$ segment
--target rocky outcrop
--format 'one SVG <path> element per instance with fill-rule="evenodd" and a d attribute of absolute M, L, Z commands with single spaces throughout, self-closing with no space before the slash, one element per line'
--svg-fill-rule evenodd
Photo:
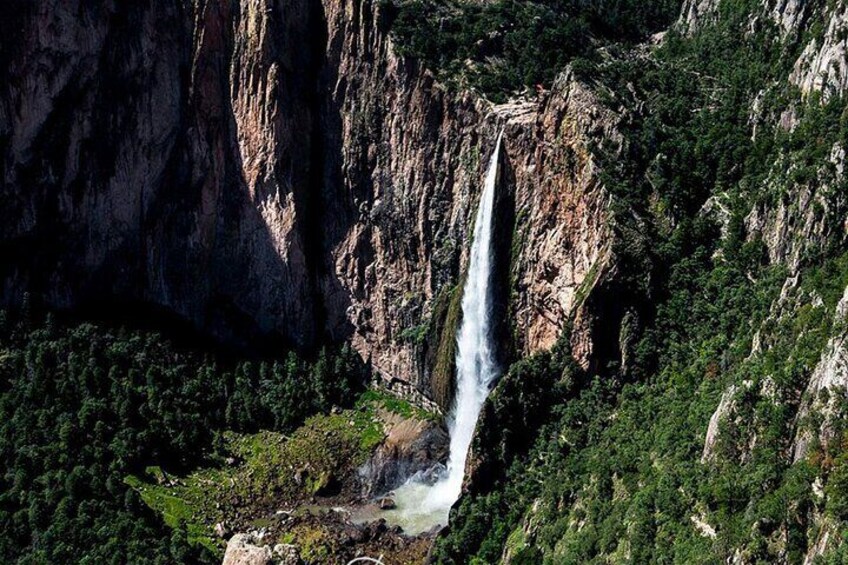
<path fill-rule="evenodd" d="M 701 462 L 705 463 L 713 459 L 721 425 L 727 420 L 734 406 L 733 402 L 738 388 L 732 384 L 728 389 L 723 392 L 717 407 L 710 419 L 706 433 L 703 451 L 702 450 Z"/>
<path fill-rule="evenodd" d="M 516 296 L 512 304 L 521 353 L 528 354 L 550 349 L 561 335 L 566 321 L 578 315 L 577 309 L 599 277 L 609 267 L 611 241 L 609 205 L 610 197 L 600 182 L 598 166 L 590 148 L 593 142 L 604 140 L 614 146 L 622 142 L 616 130 L 617 118 L 598 103 L 593 92 L 566 73 L 559 77 L 537 111 L 520 113 L 508 107 L 495 108 L 507 116 L 506 143 L 515 177 L 515 198 L 516 202 L 513 269 Z M 575 356 L 586 365 L 592 355 L 592 340 L 589 331 L 579 326 L 573 338 Z"/>
<path fill-rule="evenodd" d="M 779 401 L 775 384 L 771 376 L 766 376 L 757 383 L 747 379 L 738 385 L 731 385 L 723 392 L 718 405 L 711 417 L 707 429 L 700 463 L 708 464 L 718 461 L 720 452 L 724 455 L 723 460 L 737 460 L 741 465 L 750 460 L 760 440 L 760 427 L 762 423 L 756 415 L 753 416 L 745 410 L 744 404 L 753 398 L 760 399 L 775 403 Z M 723 450 L 718 450 L 723 440 Z M 725 437 L 721 434 L 729 432 Z"/>
<path fill-rule="evenodd" d="M 417 473 L 430 470 L 437 461 L 443 463 L 447 461 L 450 440 L 444 429 L 436 422 L 414 418 L 405 419 L 395 415 L 387 415 L 385 424 L 386 438 L 371 457 L 358 471 L 363 486 L 364 494 L 368 498 L 386 493 L 400 486 L 408 479 Z"/>
<path fill-rule="evenodd" d="M 841 0 L 823 5 L 802 0 L 762 0 L 760 10 L 749 13 L 746 30 L 740 29 L 740 33 L 751 33 L 765 22 L 775 25 L 780 35 L 779 39 L 791 46 L 798 40 L 806 41 L 789 77 L 789 82 L 799 87 L 803 94 L 820 93 L 823 101 L 843 94 L 848 87 L 848 3 Z M 720 0 L 685 0 L 676 26 L 682 33 L 691 35 L 715 22 L 719 15 Z M 821 33 L 808 33 L 811 27 L 810 20 L 814 18 L 823 21 L 825 26 Z"/>
<path fill-rule="evenodd" d="M 224 340 L 251 346 L 273 336 L 304 348 L 326 339 L 349 340 L 380 374 L 409 381 L 447 406 L 449 379 L 453 327 L 457 322 L 456 308 L 440 308 L 459 287 L 486 162 L 499 129 L 505 128 L 504 172 L 499 193 L 500 307 L 514 313 L 504 339 L 527 354 L 552 345 L 585 295 L 585 282 L 607 264 L 607 199 L 588 145 L 600 136 L 615 141 L 615 116 L 601 110 L 590 90 L 566 74 L 538 100 L 496 107 L 469 93 L 448 92 L 425 70 L 394 52 L 381 2 L 374 0 L 245 0 L 234 2 L 170 1 L 144 5 L 109 4 L 98 10 L 79 2 L 21 3 L 4 22 L 0 91 L 0 150 L 4 206 L 0 212 L 0 303 L 16 303 L 26 289 L 60 309 L 107 305 L 112 312 L 133 303 L 161 308 Z M 583 324 L 576 340 L 583 358 L 591 356 L 591 324 Z"/>
<path fill-rule="evenodd" d="M 523 556 L 519 555 L 530 545 L 540 526 L 538 516 L 538 512 L 541 505 L 541 499 L 536 499 L 530 507 L 517 528 L 511 533 L 502 553 L 500 561 L 502 565 L 510 565 L 514 563 L 520 563 Z"/>
<path fill-rule="evenodd" d="M 717 19 L 720 0 L 685 0 L 681 9 L 681 14 L 677 23 L 677 28 L 684 33 L 691 35 L 698 31 L 699 28 L 704 27 Z"/>
<path fill-rule="evenodd" d="M 228 542 L 222 565 L 297 565 L 302 562 L 295 547 L 291 545 L 277 544 L 273 549 L 271 546 L 262 544 L 262 538 L 253 534 L 236 534 Z"/>
<path fill-rule="evenodd" d="M 229 540 L 222 565 L 271 565 L 273 561 L 272 551 L 269 545 L 261 546 L 257 545 L 252 536 L 245 534 L 236 534 Z"/>
<path fill-rule="evenodd" d="M 848 88 L 848 3 L 842 1 L 831 3 L 824 20 L 827 24 L 826 30 L 822 36 L 812 38 L 795 64 L 790 80 L 806 94 L 820 92 L 823 100 L 827 101 L 832 97 L 842 95 Z"/>
<path fill-rule="evenodd" d="M 835 538 L 833 525 L 827 519 L 819 519 L 817 524 L 819 533 L 808 548 L 807 552 L 804 556 L 803 565 L 813 565 L 821 561 L 826 552 L 834 543 Z"/>
<path fill-rule="evenodd" d="M 762 199 L 745 218 L 745 226 L 750 240 L 760 239 L 765 243 L 771 263 L 786 265 L 793 274 L 797 271 L 805 254 L 820 253 L 830 240 L 845 239 L 848 222 L 848 201 L 841 187 L 844 178 L 845 162 L 845 150 L 840 143 L 835 143 L 831 149 L 829 159 L 818 167 L 813 180 L 801 183 L 794 182 L 790 173 L 803 166 L 785 156 L 776 164 L 762 189 L 764 193 L 777 195 L 773 198 Z"/>
<path fill-rule="evenodd" d="M 829 341 L 824 352 L 809 381 L 797 416 L 798 428 L 792 450 L 794 462 L 800 461 L 809 455 L 811 446 L 814 439 L 818 441 L 823 449 L 833 442 L 841 440 L 834 425 L 838 418 L 840 408 L 848 398 L 848 333 L 843 329 L 848 313 L 848 287 L 844 294 L 837 306 L 834 318 L 834 326 L 838 331 Z M 817 422 L 808 421 L 812 415 L 816 416 Z"/>
<path fill-rule="evenodd" d="M 748 14 L 748 19 L 746 23 L 749 33 L 755 29 L 759 22 L 766 21 L 774 24 L 780 32 L 783 39 L 798 36 L 802 30 L 806 19 L 810 14 L 813 3 L 802 0 L 761 0 L 760 8 Z M 677 24 L 679 30 L 690 35 L 708 26 L 718 20 L 721 0 L 685 0 Z"/>
<path fill-rule="evenodd" d="M 805 19 L 809 14 L 810 3 L 803 0 L 763 0 L 763 5 L 770 17 L 771 21 L 775 22 L 783 33 L 785 37 L 798 32 L 803 24 Z"/>

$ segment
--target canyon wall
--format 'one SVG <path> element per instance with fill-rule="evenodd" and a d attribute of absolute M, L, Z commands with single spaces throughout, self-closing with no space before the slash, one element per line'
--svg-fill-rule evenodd
<path fill-rule="evenodd" d="M 600 109 L 590 90 L 566 74 L 536 100 L 495 107 L 472 93 L 448 91 L 427 71 L 395 52 L 380 3 L 372 0 L 327 0 L 322 5 L 306 0 L 174 0 L 142 6 L 112 2 L 96 8 L 82 2 L 11 3 L 4 6 L 0 72 L 0 142 L 3 202 L 0 225 L 0 271 L 2 304 L 18 303 L 26 290 L 58 308 L 117 307 L 130 303 L 163 309 L 228 342 L 251 346 L 276 336 L 299 348 L 349 339 L 382 375 L 408 381 L 448 403 L 452 337 L 457 320 L 456 304 L 485 166 L 499 129 L 505 128 L 505 153 L 499 197 L 499 259 L 504 348 L 529 353 L 552 346 L 609 260 L 606 196 L 588 146 L 600 138 L 616 141 L 616 117 Z M 592 355 L 591 324 L 578 323 L 573 337 L 578 355 L 587 364 Z M 441 378 L 432 377 L 441 360 Z"/>
<path fill-rule="evenodd" d="M 224 339 L 242 344 L 275 332 L 301 348 L 316 340 L 318 304 L 307 219 L 313 214 L 313 115 L 317 110 L 314 74 L 322 53 L 301 39 L 308 29 L 321 29 L 320 15 L 306 0 L 271 4 L 217 2 L 140 4 L 67 2 L 4 4 L 3 84 L 0 96 L 3 207 L 0 228 L 3 303 L 16 302 L 26 289 L 58 308 L 135 302 L 159 306 Z"/>

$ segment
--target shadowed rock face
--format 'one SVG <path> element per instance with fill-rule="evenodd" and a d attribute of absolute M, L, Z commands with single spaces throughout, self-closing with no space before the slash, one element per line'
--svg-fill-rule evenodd
<path fill-rule="evenodd" d="M 8 8 L 4 21 L 18 31 L 6 40 L 13 48 L 4 69 L 0 134 L 3 167 L 2 248 L 3 302 L 18 300 L 22 289 L 35 291 L 56 307 L 71 307 L 90 302 L 137 300 L 165 307 L 224 339 L 247 342 L 251 335 L 278 333 L 300 347 L 310 345 L 316 338 L 317 292 L 305 220 L 314 218 L 312 152 L 320 47 L 300 40 L 307 29 L 322 30 L 321 13 L 305 0 L 287 2 L 270 11 L 262 2 L 151 3 L 132 6 L 118 2 L 97 9 L 84 2 L 52 2 Z"/>
<path fill-rule="evenodd" d="M 451 362 L 449 333 L 457 319 L 448 317 L 451 290 L 460 284 L 485 165 L 499 129 L 505 128 L 505 170 L 499 191 L 499 269 L 504 348 L 526 353 L 548 348 L 555 340 L 591 284 L 609 263 L 606 193 L 598 181 L 589 144 L 602 137 L 616 143 L 615 117 L 600 109 L 591 92 L 565 74 L 539 101 L 494 107 L 469 93 L 447 93 L 428 72 L 394 53 L 378 1 L 243 0 L 239 2 L 175 0 L 133 6 L 118 2 L 92 9 L 87 3 L 56 1 L 35 6 L 19 1 L 5 5 L 0 54 L 0 155 L 3 205 L 0 211 L 0 296 L 4 304 L 16 303 L 27 289 L 60 308 L 136 303 L 159 307 L 228 342 L 248 346 L 272 335 L 304 349 L 326 340 L 350 340 L 381 374 L 407 380 L 447 405 L 450 371 L 433 372 L 440 357 Z M 575 350 L 586 363 L 592 355 L 591 323 L 576 323 Z"/>
<path fill-rule="evenodd" d="M 429 470 L 437 463 L 446 463 L 450 440 L 443 427 L 434 422 L 414 419 L 404 419 L 397 417 L 389 417 L 386 438 L 373 455 L 358 471 L 363 484 L 363 495 L 369 498 L 386 493 L 401 486 L 408 479 L 417 473 Z"/>

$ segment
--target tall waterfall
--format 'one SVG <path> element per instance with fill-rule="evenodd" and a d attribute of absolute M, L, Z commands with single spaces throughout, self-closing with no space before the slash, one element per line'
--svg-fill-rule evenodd
<path fill-rule="evenodd" d="M 415 476 L 393 493 L 396 508 L 379 513 L 379 517 L 401 526 L 407 534 L 414 535 L 429 530 L 437 525 L 446 525 L 451 507 L 460 495 L 468 452 L 479 415 L 492 383 L 499 376 L 492 343 L 492 239 L 494 202 L 502 137 L 500 133 L 488 166 L 484 187 L 475 221 L 472 247 L 462 302 L 462 322 L 457 340 L 457 391 L 448 424 L 451 440 L 448 464 L 434 484 L 425 477 Z M 366 511 L 353 518 L 357 521 L 366 522 L 378 517 Z"/>
<path fill-rule="evenodd" d="M 493 382 L 499 376 L 492 341 L 492 241 L 494 201 L 499 165 L 499 157 L 502 140 L 502 132 L 498 137 L 488 168 L 483 192 L 476 216 L 471 254 L 462 301 L 462 321 L 457 342 L 456 366 L 457 370 L 457 389 L 449 423 L 449 430 L 451 439 L 449 459 L 445 477 L 432 487 L 425 502 L 430 507 L 450 507 L 459 498 L 468 452 L 479 415 Z"/>

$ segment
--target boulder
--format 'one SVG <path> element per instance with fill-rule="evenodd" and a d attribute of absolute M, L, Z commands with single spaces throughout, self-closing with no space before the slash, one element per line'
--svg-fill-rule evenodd
<path fill-rule="evenodd" d="M 409 477 L 433 468 L 447 459 L 449 448 L 449 438 L 443 427 L 436 422 L 416 419 L 404 419 L 391 414 L 386 424 L 387 437 L 371 458 L 359 470 L 359 475 L 363 485 L 363 495 L 370 498 L 379 495 L 383 495 L 389 491 L 402 485 Z"/>
<path fill-rule="evenodd" d="M 228 542 L 222 565 L 274 565 L 275 562 L 272 550 L 268 545 L 258 545 L 260 542 L 256 537 L 250 534 L 236 534 Z"/>
<path fill-rule="evenodd" d="M 253 534 L 236 534 L 230 540 L 227 546 L 222 565 L 299 565 L 301 561 L 297 547 L 290 544 L 277 544 L 272 549 L 269 545 L 263 544 L 261 538 Z"/>
<path fill-rule="evenodd" d="M 277 544 L 274 548 L 273 553 L 278 565 L 299 565 L 301 561 L 297 547 L 291 544 Z"/>

